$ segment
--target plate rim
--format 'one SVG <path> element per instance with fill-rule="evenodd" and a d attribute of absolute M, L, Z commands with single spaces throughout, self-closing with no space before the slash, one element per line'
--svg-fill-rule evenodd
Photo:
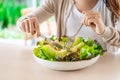
<path fill-rule="evenodd" d="M 43 59 L 38 57 L 34 54 L 33 55 L 33 56 L 36 60 L 36 58 L 40 60 L 50 62 L 57 63 L 67 63 L 65 61 L 60 61 L 62 62 L 58 61 L 51 61 Z M 75 61 L 71 61 L 67 62 L 68 63 L 73 63 L 80 62 L 84 62 L 92 60 L 98 57 L 99 59 L 100 55 L 97 56 L 92 58 L 88 60 Z"/>

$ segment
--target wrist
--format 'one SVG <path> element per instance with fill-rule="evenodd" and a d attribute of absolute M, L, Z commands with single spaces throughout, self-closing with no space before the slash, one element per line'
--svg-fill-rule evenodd
<path fill-rule="evenodd" d="M 105 31 L 105 27 L 104 25 L 100 34 L 101 36 Z"/>
<path fill-rule="evenodd" d="M 101 35 L 105 32 L 105 25 L 101 25 L 103 26 L 99 27 L 98 33 L 96 34 Z"/>

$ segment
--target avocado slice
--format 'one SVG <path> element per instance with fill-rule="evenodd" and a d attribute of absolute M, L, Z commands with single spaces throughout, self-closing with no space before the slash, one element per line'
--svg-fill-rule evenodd
<path fill-rule="evenodd" d="M 77 45 L 81 42 L 84 42 L 84 39 L 81 37 L 77 37 L 74 42 L 72 46 L 73 47 Z"/>
<path fill-rule="evenodd" d="M 41 49 L 45 56 L 49 59 L 54 59 L 56 54 L 56 50 L 49 45 L 44 45 Z"/>
<path fill-rule="evenodd" d="M 82 42 L 77 45 L 71 48 L 70 50 L 74 52 L 79 52 L 81 48 L 85 45 L 84 42 Z"/>

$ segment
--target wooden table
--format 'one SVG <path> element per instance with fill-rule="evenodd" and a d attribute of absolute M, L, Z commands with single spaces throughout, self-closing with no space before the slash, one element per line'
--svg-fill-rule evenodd
<path fill-rule="evenodd" d="M 115 54 L 107 53 L 102 57 L 101 57 L 97 63 L 92 66 L 85 69 L 80 70 L 76 71 L 66 72 L 54 71 L 43 67 L 37 63 L 34 59 L 32 55 L 32 47 L 11 45 L 4 44 L 3 46 L 1 43 L 0 48 L 0 80 L 120 80 L 120 54 Z"/>

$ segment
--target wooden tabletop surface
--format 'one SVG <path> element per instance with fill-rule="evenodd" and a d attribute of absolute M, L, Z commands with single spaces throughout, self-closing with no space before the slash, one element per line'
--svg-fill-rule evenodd
<path fill-rule="evenodd" d="M 118 54 L 106 53 L 104 56 L 100 57 L 99 61 L 95 64 L 87 68 L 81 70 L 75 71 L 63 72 L 51 70 L 44 67 L 40 65 L 34 60 L 32 52 L 33 47 L 23 46 L 9 45 L 1 44 L 0 47 L 0 80 L 120 80 L 120 54 Z"/>

